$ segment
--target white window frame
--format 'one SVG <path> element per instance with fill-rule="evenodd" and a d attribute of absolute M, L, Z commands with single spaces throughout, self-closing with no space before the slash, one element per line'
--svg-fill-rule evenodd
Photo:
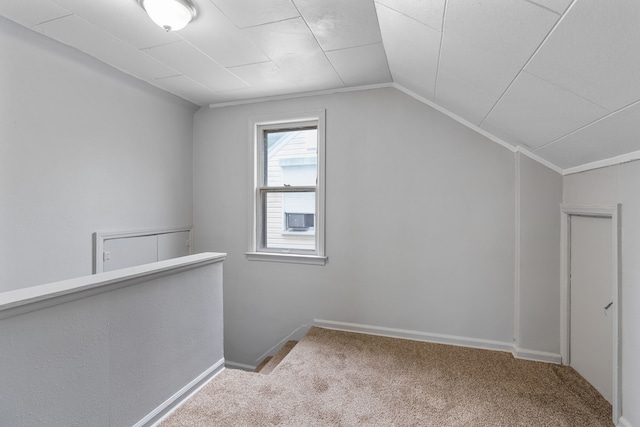
<path fill-rule="evenodd" d="M 245 254 L 248 260 L 296 263 L 320 265 L 325 265 L 327 258 L 325 251 L 325 110 L 313 110 L 304 112 L 277 114 L 252 118 L 249 123 L 250 147 L 250 203 L 251 211 L 249 217 L 249 249 Z M 314 221 L 315 231 L 315 251 L 302 251 L 298 252 L 294 249 L 266 250 L 261 248 L 262 230 L 262 213 L 260 189 L 262 167 L 261 162 L 263 146 L 263 130 L 292 127 L 298 126 L 310 122 L 317 124 L 318 147 L 317 158 L 316 208 Z"/>

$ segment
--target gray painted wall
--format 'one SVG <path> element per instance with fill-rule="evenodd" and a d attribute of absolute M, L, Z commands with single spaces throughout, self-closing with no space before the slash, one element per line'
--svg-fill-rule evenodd
<path fill-rule="evenodd" d="M 154 275 L 139 279 L 114 282 L 125 287 L 8 318 L 0 317 L 0 376 L 2 383 L 0 390 L 0 426 L 130 426 L 140 421 L 191 382 L 223 359 L 222 288 L 222 261 L 159 277 Z M 135 273 L 143 269 L 152 270 L 148 266 L 121 270 Z M 162 266 L 173 261 L 156 264 Z"/>
<path fill-rule="evenodd" d="M 225 354 L 230 361 L 254 365 L 260 355 L 297 328 L 315 318 L 512 343 L 514 307 L 514 154 L 436 111 L 393 89 L 382 89 L 203 110 L 196 114 L 194 133 L 194 225 L 196 251 L 227 251 L 225 270 Z M 327 217 L 326 246 L 329 259 L 326 267 L 247 261 L 243 253 L 248 249 L 250 117 L 275 113 L 294 112 L 326 108 L 326 205 Z"/>
<path fill-rule="evenodd" d="M 0 18 L 0 177 L 0 291 L 4 291 L 87 275 L 92 270 L 92 233 L 97 230 L 147 229 L 192 224 L 192 134 L 195 106 L 126 75 L 88 56 L 7 20 Z"/>
<path fill-rule="evenodd" d="M 516 183 L 515 155 L 449 118 L 395 90 L 385 89 L 303 98 L 197 111 L 193 129 L 194 106 L 127 76 L 76 51 L 3 19 L 0 26 L 0 47 L 7 60 L 0 62 L 0 219 L 0 292 L 83 275 L 91 272 L 91 233 L 100 230 L 146 229 L 194 223 L 195 251 L 228 251 L 225 279 L 226 350 L 231 360 L 249 364 L 292 331 L 316 318 L 511 344 L 516 331 L 522 348 L 553 353 L 559 348 L 558 314 L 551 309 L 559 296 L 558 259 L 553 257 L 558 223 L 554 223 L 560 183 L 555 173 L 521 156 L 520 182 Z M 247 261 L 243 254 L 248 244 L 249 186 L 249 117 L 320 108 L 327 109 L 327 267 Z M 519 299 L 514 301 L 516 202 L 520 208 Z"/>
<path fill-rule="evenodd" d="M 574 204 L 612 204 L 621 203 L 621 233 L 622 293 L 621 299 L 622 321 L 622 414 L 629 425 L 640 426 L 640 357 L 640 322 L 640 264 L 638 260 L 640 256 L 640 161 L 564 176 L 564 202 Z"/>
<path fill-rule="evenodd" d="M 519 171 L 519 234 L 520 245 L 518 294 L 517 345 L 522 353 L 530 350 L 560 354 L 560 227 L 561 222 L 560 207 L 562 200 L 562 175 L 518 153 Z"/>

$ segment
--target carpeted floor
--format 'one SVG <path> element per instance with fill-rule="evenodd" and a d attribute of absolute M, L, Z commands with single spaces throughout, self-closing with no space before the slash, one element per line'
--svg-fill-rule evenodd
<path fill-rule="evenodd" d="M 311 328 L 307 334 L 269 375 L 226 369 L 162 423 L 160 427 L 183 426 L 377 426 L 581 426 L 612 426 L 610 405 L 601 395 L 570 367 L 515 359 L 508 353 L 419 342 L 316 328 Z"/>

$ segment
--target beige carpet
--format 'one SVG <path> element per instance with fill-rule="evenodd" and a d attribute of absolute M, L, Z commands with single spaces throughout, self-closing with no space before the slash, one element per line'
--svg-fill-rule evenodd
<path fill-rule="evenodd" d="M 583 379 L 570 367 L 513 359 L 512 354 L 313 328 L 269 375 L 226 369 L 163 422 L 160 426 L 405 426 L 611 426 L 611 406 Z"/>

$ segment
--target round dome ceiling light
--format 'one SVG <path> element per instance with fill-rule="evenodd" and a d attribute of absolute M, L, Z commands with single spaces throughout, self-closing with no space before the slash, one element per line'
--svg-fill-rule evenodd
<path fill-rule="evenodd" d="M 190 0 L 138 0 L 153 22 L 167 31 L 177 31 L 182 29 L 196 17 L 197 12 L 195 7 Z"/>

